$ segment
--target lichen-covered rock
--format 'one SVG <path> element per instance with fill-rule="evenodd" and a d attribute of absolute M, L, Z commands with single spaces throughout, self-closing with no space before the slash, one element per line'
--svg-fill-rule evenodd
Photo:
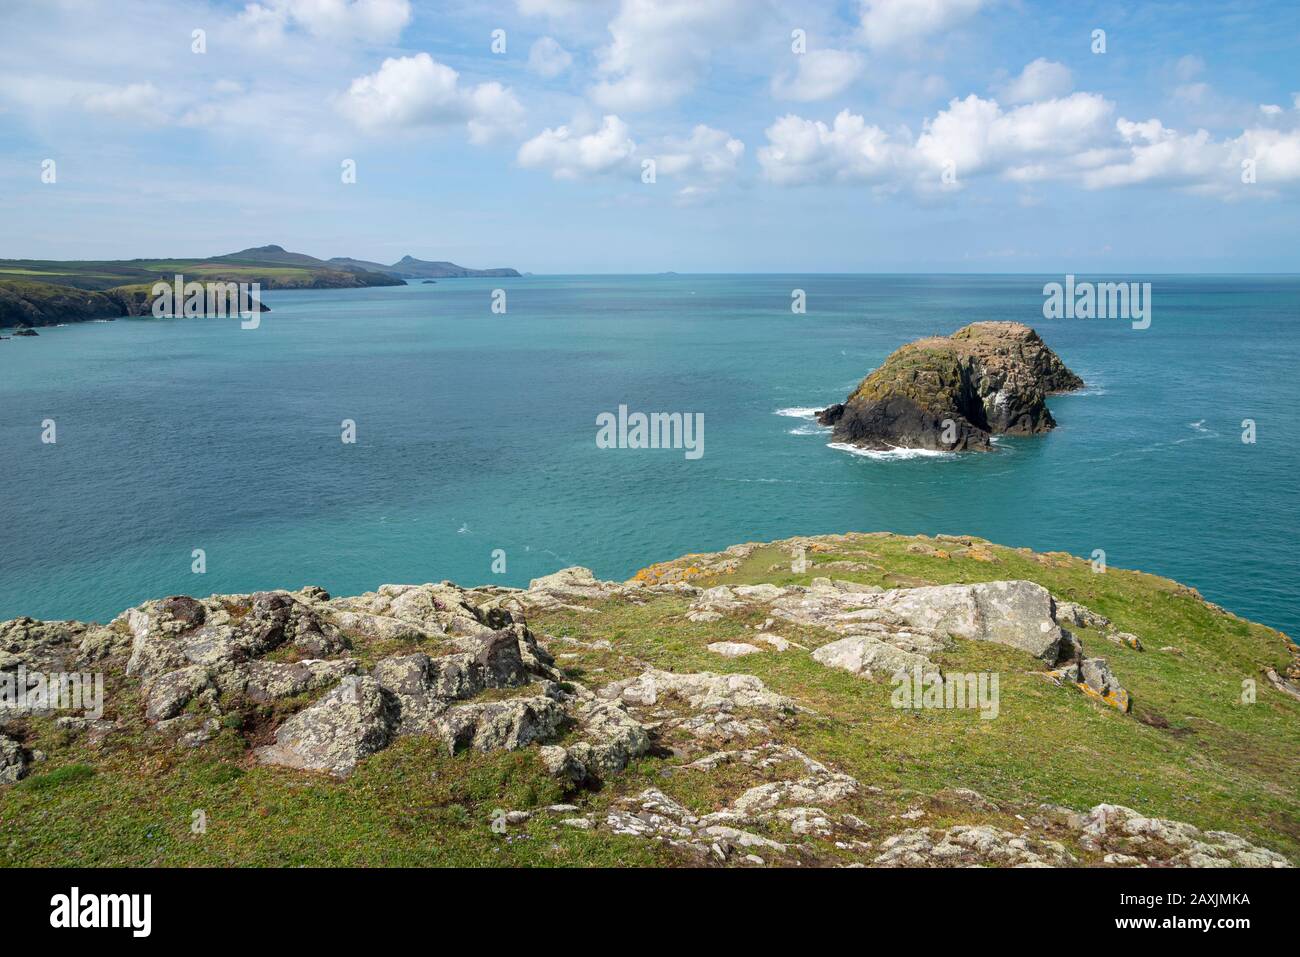
<path fill-rule="evenodd" d="M 564 746 L 554 745 L 543 747 L 540 753 L 548 772 L 575 785 L 602 781 L 608 776 L 624 769 L 629 762 L 645 754 L 650 748 L 650 738 L 646 728 L 628 714 L 620 704 L 591 698 L 581 703 L 576 712 L 576 720 L 581 740 Z"/>
<path fill-rule="evenodd" d="M 1056 617 L 1061 624 L 1100 630 L 1105 630 L 1111 626 L 1111 621 L 1106 617 L 1094 612 L 1077 602 L 1056 602 Z"/>
<path fill-rule="evenodd" d="M 218 684 L 223 692 L 242 695 L 259 704 L 268 704 L 277 700 L 316 691 L 359 671 L 358 663 L 351 659 L 327 660 L 308 659 L 292 663 L 284 663 L 260 660 L 251 662 L 224 675 L 218 676 Z"/>
<path fill-rule="evenodd" d="M 0 785 L 15 783 L 25 775 L 28 763 L 26 755 L 18 742 L 6 735 L 0 734 Z"/>
<path fill-rule="evenodd" d="M 497 631 L 482 633 L 454 641 L 464 651 L 434 658 L 422 653 L 383 659 L 374 668 L 374 678 L 397 699 L 400 711 L 399 734 L 426 733 L 435 729 L 436 721 L 453 702 L 470 698 L 489 688 L 505 688 L 527 684 L 536 676 L 551 678 L 550 656 L 535 643 L 531 634 L 521 625 L 513 625 Z"/>
<path fill-rule="evenodd" d="M 1290 867 L 1290 862 L 1280 854 L 1258 847 L 1236 834 L 1223 831 L 1204 832 L 1189 823 L 1147 817 L 1123 805 L 1100 804 L 1081 815 L 1070 813 L 1068 823 L 1080 832 L 1080 844 L 1092 851 L 1108 850 L 1135 857 L 1140 854 L 1151 856 L 1153 840 L 1168 850 L 1154 857 L 1156 861 L 1177 866 L 1204 867 Z"/>
<path fill-rule="evenodd" d="M 681 698 L 691 709 L 708 711 L 751 708 L 787 714 L 795 711 L 795 705 L 791 699 L 768 690 L 759 678 L 742 674 L 720 675 L 706 672 L 682 674 L 651 669 L 634 678 L 615 682 L 600 691 L 601 696 L 620 700 L 631 706 L 652 706 L 667 696 Z"/>
<path fill-rule="evenodd" d="M 396 706 L 374 679 L 369 677 L 348 677 L 318 701 L 289 718 L 277 731 L 274 744 L 258 749 L 255 755 L 260 762 L 297 769 L 326 772 L 337 777 L 350 775 L 360 760 L 386 747 L 394 734 L 398 718 Z"/>
<path fill-rule="evenodd" d="M 451 754 L 470 747 L 480 751 L 516 750 L 534 742 L 544 742 L 553 739 L 568 725 L 569 718 L 562 704 L 548 694 L 506 700 L 458 705 L 451 708 L 435 721 L 436 732 L 444 739 Z"/>
<path fill-rule="evenodd" d="M 762 653 L 763 649 L 745 642 L 724 642 L 710 643 L 707 647 L 710 652 L 729 658 L 741 657 L 752 654 Z"/>
<path fill-rule="evenodd" d="M 869 677 L 888 676 L 902 670 L 910 672 L 914 668 L 920 668 L 923 674 L 939 674 L 939 669 L 926 656 L 902 650 L 875 637 L 869 636 L 857 636 L 842 639 L 820 647 L 812 653 L 812 657 L 821 664 Z"/>
<path fill-rule="evenodd" d="M 43 621 L 25 617 L 0 622 L 0 670 L 9 671 L 24 665 L 28 670 L 59 671 L 79 657 L 85 657 L 82 649 L 87 635 L 93 631 L 98 635 L 104 631 L 76 621 Z"/>
<path fill-rule="evenodd" d="M 845 402 L 828 407 L 819 414 L 819 423 L 833 427 L 835 441 L 872 449 L 913 448 L 954 451 L 991 449 L 991 435 L 1040 433 L 1056 427 L 1045 402 L 1046 395 L 1081 388 L 1084 382 L 1067 368 L 1031 327 L 1011 322 L 978 322 L 964 327 L 948 337 L 935 336 L 904 345 L 888 357 L 885 363 L 865 378 Z"/>
<path fill-rule="evenodd" d="M 1106 659 L 1098 658 L 1088 658 L 1081 661 L 1079 667 L 1081 679 L 1078 683 L 1078 687 L 1087 694 L 1125 713 L 1131 709 L 1131 700 L 1129 694 L 1119 683 L 1111 672 Z"/>
<path fill-rule="evenodd" d="M 156 676 L 192 665 L 201 665 L 220 669 L 259 657 L 289 642 L 314 657 L 343 651 L 347 644 L 334 626 L 322 620 L 312 605 L 287 592 L 262 592 L 238 598 L 247 600 L 249 606 L 232 611 L 217 597 L 202 603 L 187 596 L 174 596 L 128 610 L 122 617 L 132 636 L 131 654 L 126 674 L 145 677 Z"/>
<path fill-rule="evenodd" d="M 156 723 L 171 719 L 179 715 L 191 701 L 205 691 L 212 691 L 215 687 L 211 669 L 203 665 L 192 665 L 168 672 L 146 681 L 144 688 L 147 720 Z"/>
<path fill-rule="evenodd" d="M 380 637 L 410 638 L 416 640 L 430 637 L 475 635 L 500 629 L 513 621 L 508 611 L 476 602 L 476 595 L 449 582 L 418 585 L 383 585 L 377 591 L 358 596 L 332 599 L 327 608 L 340 628 L 351 628 Z"/>
<path fill-rule="evenodd" d="M 563 608 L 589 610 L 586 606 L 573 604 L 577 601 L 602 601 L 627 593 L 629 587 L 620 583 L 597 580 L 590 569 L 579 566 L 573 566 L 530 581 L 528 589 L 519 595 L 518 599 L 524 606 L 542 609 L 556 609 Z"/>
<path fill-rule="evenodd" d="M 957 825 L 946 829 L 917 828 L 909 829 L 885 839 L 880 846 L 881 852 L 873 861 L 878 866 L 931 867 L 975 866 L 984 865 L 1023 867 L 1069 866 L 1077 862 L 1061 843 L 1027 835 L 1018 835 L 989 825 Z"/>

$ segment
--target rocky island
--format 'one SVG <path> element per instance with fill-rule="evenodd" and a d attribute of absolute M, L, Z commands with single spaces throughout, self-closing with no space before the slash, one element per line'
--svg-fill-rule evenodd
<path fill-rule="evenodd" d="M 844 403 L 832 405 L 818 413 L 818 422 L 833 427 L 834 441 L 874 450 L 909 448 L 945 451 L 990 450 L 994 434 L 1026 435 L 1049 431 L 1056 424 L 1044 401 L 1048 395 L 1076 390 L 1085 384 L 1045 345 L 1033 328 L 1014 322 L 979 322 L 968 325 L 949 336 L 928 337 L 903 346 L 890 355 L 882 366 L 868 375 Z"/>
<path fill-rule="evenodd" d="M 329 865 L 1102 866 L 1285 866 L 1300 853 L 1300 658 L 1284 635 L 1229 614 L 1178 583 L 1116 568 L 1095 576 L 1082 558 L 996 546 L 979 538 L 863 533 L 748 544 L 649 566 L 627 582 L 601 581 L 585 568 L 565 568 L 520 588 L 424 583 L 335 598 L 319 587 L 146 601 L 105 624 L 18 618 L 0 624 L 0 865 Z M 101 675 L 103 707 L 85 715 L 14 693 L 36 675 Z M 920 697 L 899 703 L 899 675 L 933 689 L 961 688 L 977 676 L 999 676 L 995 714 Z M 207 831 L 191 832 L 192 809 L 206 809 Z M 1258 692 L 1243 704 L 1243 679 L 1258 680 Z"/>

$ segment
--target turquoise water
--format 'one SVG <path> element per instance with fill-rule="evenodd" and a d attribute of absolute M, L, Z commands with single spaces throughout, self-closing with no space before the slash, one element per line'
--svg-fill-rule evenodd
<path fill-rule="evenodd" d="M 343 595 L 394 582 L 520 583 L 568 564 L 586 564 L 602 577 L 621 578 L 651 562 L 743 541 L 850 530 L 973 533 L 1005 544 L 1086 555 L 1101 547 L 1109 563 L 1175 577 L 1240 614 L 1298 633 L 1300 427 L 1296 422 L 1300 277 L 1153 277 L 1154 318 L 1145 332 L 1120 321 L 1042 320 L 1042 276 L 574 276 L 451 281 L 380 289 L 271 292 L 261 329 L 242 331 L 234 320 L 137 320 L 71 325 L 0 343 L 0 615 L 104 620 L 146 598 L 316 584 Z M 837 402 L 896 346 L 919 336 L 993 318 L 1028 321 L 1090 387 L 1050 402 L 1061 427 L 1046 437 L 1004 440 L 993 454 L 881 459 L 829 449 L 827 435 L 791 412 Z M 597 449 L 595 417 L 622 404 L 634 411 L 704 412 L 705 455 L 692 462 L 679 450 Z M 489 310 L 495 285 L 509 293 L 505 316 Z M 808 314 L 789 311 L 793 288 L 807 291 Z M 1257 420 L 1258 443 L 1241 442 L 1242 419 Z M 342 419 L 356 420 L 357 444 L 340 442 Z M 56 420 L 57 444 L 41 444 L 41 421 Z M 492 550 L 505 549 L 507 572 L 492 574 Z M 195 548 L 206 550 L 206 574 L 190 571 Z"/>

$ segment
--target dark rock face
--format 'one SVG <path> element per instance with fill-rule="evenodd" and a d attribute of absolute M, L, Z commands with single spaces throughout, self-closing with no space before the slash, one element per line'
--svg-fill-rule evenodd
<path fill-rule="evenodd" d="M 984 322 L 967 326 L 948 337 L 934 337 L 913 342 L 895 351 L 881 367 L 869 375 L 846 401 L 821 410 L 817 421 L 834 429 L 834 440 L 870 449 L 911 448 L 950 451 L 989 451 L 993 434 L 1034 434 L 1051 430 L 1056 424 L 1044 401 L 1047 395 L 1079 389 L 1083 384 L 1029 327 L 1016 323 Z"/>

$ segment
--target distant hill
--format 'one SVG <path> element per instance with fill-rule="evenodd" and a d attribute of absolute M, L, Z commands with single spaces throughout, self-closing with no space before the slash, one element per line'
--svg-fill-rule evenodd
<path fill-rule="evenodd" d="M 517 277 L 521 275 L 516 269 L 505 267 L 482 269 L 471 269 L 454 263 L 442 261 L 424 261 L 408 255 L 389 266 L 372 262 L 340 257 L 330 259 L 327 264 L 346 269 L 358 269 L 381 272 L 404 279 L 445 278 Z"/>
<path fill-rule="evenodd" d="M 316 268 L 330 268 L 325 261 L 305 254 L 288 252 L 283 247 L 276 245 L 259 246 L 216 257 L 210 261 L 217 262 L 244 263 L 272 263 L 286 265 L 297 265 Z"/>

